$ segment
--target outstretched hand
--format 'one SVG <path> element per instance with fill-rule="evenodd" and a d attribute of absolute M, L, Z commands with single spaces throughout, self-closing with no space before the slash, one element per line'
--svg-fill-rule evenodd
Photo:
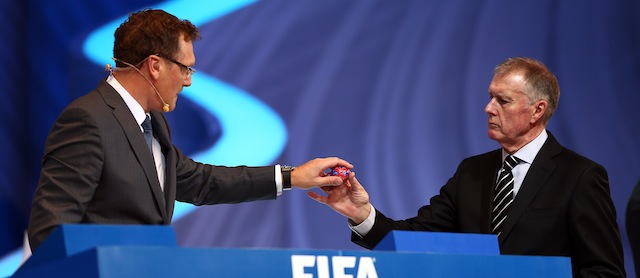
<path fill-rule="evenodd" d="M 328 195 L 324 196 L 311 191 L 306 194 L 313 199 L 328 206 L 340 214 L 350 219 L 356 224 L 359 224 L 365 220 L 368 216 L 371 208 L 368 194 L 355 177 L 355 172 L 350 172 L 349 179 L 339 186 L 326 186 L 320 188 Z"/>
<path fill-rule="evenodd" d="M 331 186 L 337 186 L 342 184 L 343 180 L 339 177 L 329 175 L 328 172 L 332 169 L 338 166 L 343 166 L 349 169 L 353 169 L 353 165 L 342 159 L 335 157 L 331 157 L 327 158 L 317 158 L 309 161 L 295 168 L 295 170 L 291 172 L 291 185 L 300 189 L 310 189 L 318 187 Z"/>

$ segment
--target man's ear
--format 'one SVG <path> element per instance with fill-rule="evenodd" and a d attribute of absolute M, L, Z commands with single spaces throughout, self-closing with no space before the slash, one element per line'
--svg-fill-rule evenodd
<path fill-rule="evenodd" d="M 548 102 L 544 100 L 540 100 L 533 104 L 533 113 L 531 119 L 531 123 L 535 123 L 543 118 L 548 107 Z"/>
<path fill-rule="evenodd" d="M 159 77 L 161 69 L 162 71 L 163 69 L 163 65 L 161 61 L 160 57 L 159 57 L 155 55 L 150 55 L 145 64 L 149 72 L 150 78 L 154 79 L 152 80 L 157 80 Z"/>

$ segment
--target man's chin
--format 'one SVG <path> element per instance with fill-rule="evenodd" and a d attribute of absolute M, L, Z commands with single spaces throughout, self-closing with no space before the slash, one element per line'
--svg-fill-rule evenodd
<path fill-rule="evenodd" d="M 489 128 L 487 133 L 489 138 L 493 140 L 497 140 L 498 136 L 499 138 L 497 131 L 494 129 Z"/>

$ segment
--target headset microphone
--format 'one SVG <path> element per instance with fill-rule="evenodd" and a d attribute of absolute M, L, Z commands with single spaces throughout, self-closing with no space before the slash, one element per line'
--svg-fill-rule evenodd
<path fill-rule="evenodd" d="M 143 76 L 148 82 L 151 86 L 163 104 L 163 108 L 162 109 L 165 113 L 170 111 L 170 105 L 164 101 L 156 87 L 154 86 L 147 76 L 144 75 L 138 68 L 127 62 L 121 60 L 114 57 L 112 60 L 120 62 L 135 70 Z M 107 71 L 111 73 L 115 71 L 118 68 L 112 68 L 110 64 L 106 64 L 105 69 Z"/>

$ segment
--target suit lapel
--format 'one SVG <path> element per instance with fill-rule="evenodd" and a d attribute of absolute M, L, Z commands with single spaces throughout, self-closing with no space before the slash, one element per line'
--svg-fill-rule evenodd
<path fill-rule="evenodd" d="M 107 83 L 103 81 L 98 88 L 104 98 L 106 103 L 113 108 L 113 115 L 119 123 L 122 128 L 133 151 L 143 169 L 144 173 L 147 178 L 151 190 L 155 198 L 157 207 L 165 221 L 168 221 L 165 198 L 159 183 L 153 159 L 149 154 L 148 147 L 141 131 L 131 112 L 117 92 Z"/>
<path fill-rule="evenodd" d="M 169 224 L 172 218 L 176 196 L 176 168 L 171 166 L 175 164 L 176 159 L 176 155 L 172 150 L 169 127 L 163 114 L 159 112 L 151 112 L 152 116 L 152 122 L 154 129 L 154 134 L 161 145 L 162 151 L 165 156 L 165 173 L 164 196 L 166 203 L 166 208 L 165 206 L 168 221 L 167 224 Z"/>
<path fill-rule="evenodd" d="M 499 243 L 502 244 L 522 216 L 526 209 L 533 200 L 539 191 L 545 184 L 550 176 L 556 168 L 556 164 L 550 159 L 562 150 L 561 146 L 553 136 L 549 132 L 549 137 L 537 155 L 532 164 L 525 177 L 518 193 L 514 200 L 504 224 L 502 228 L 502 232 L 499 238 Z"/>

